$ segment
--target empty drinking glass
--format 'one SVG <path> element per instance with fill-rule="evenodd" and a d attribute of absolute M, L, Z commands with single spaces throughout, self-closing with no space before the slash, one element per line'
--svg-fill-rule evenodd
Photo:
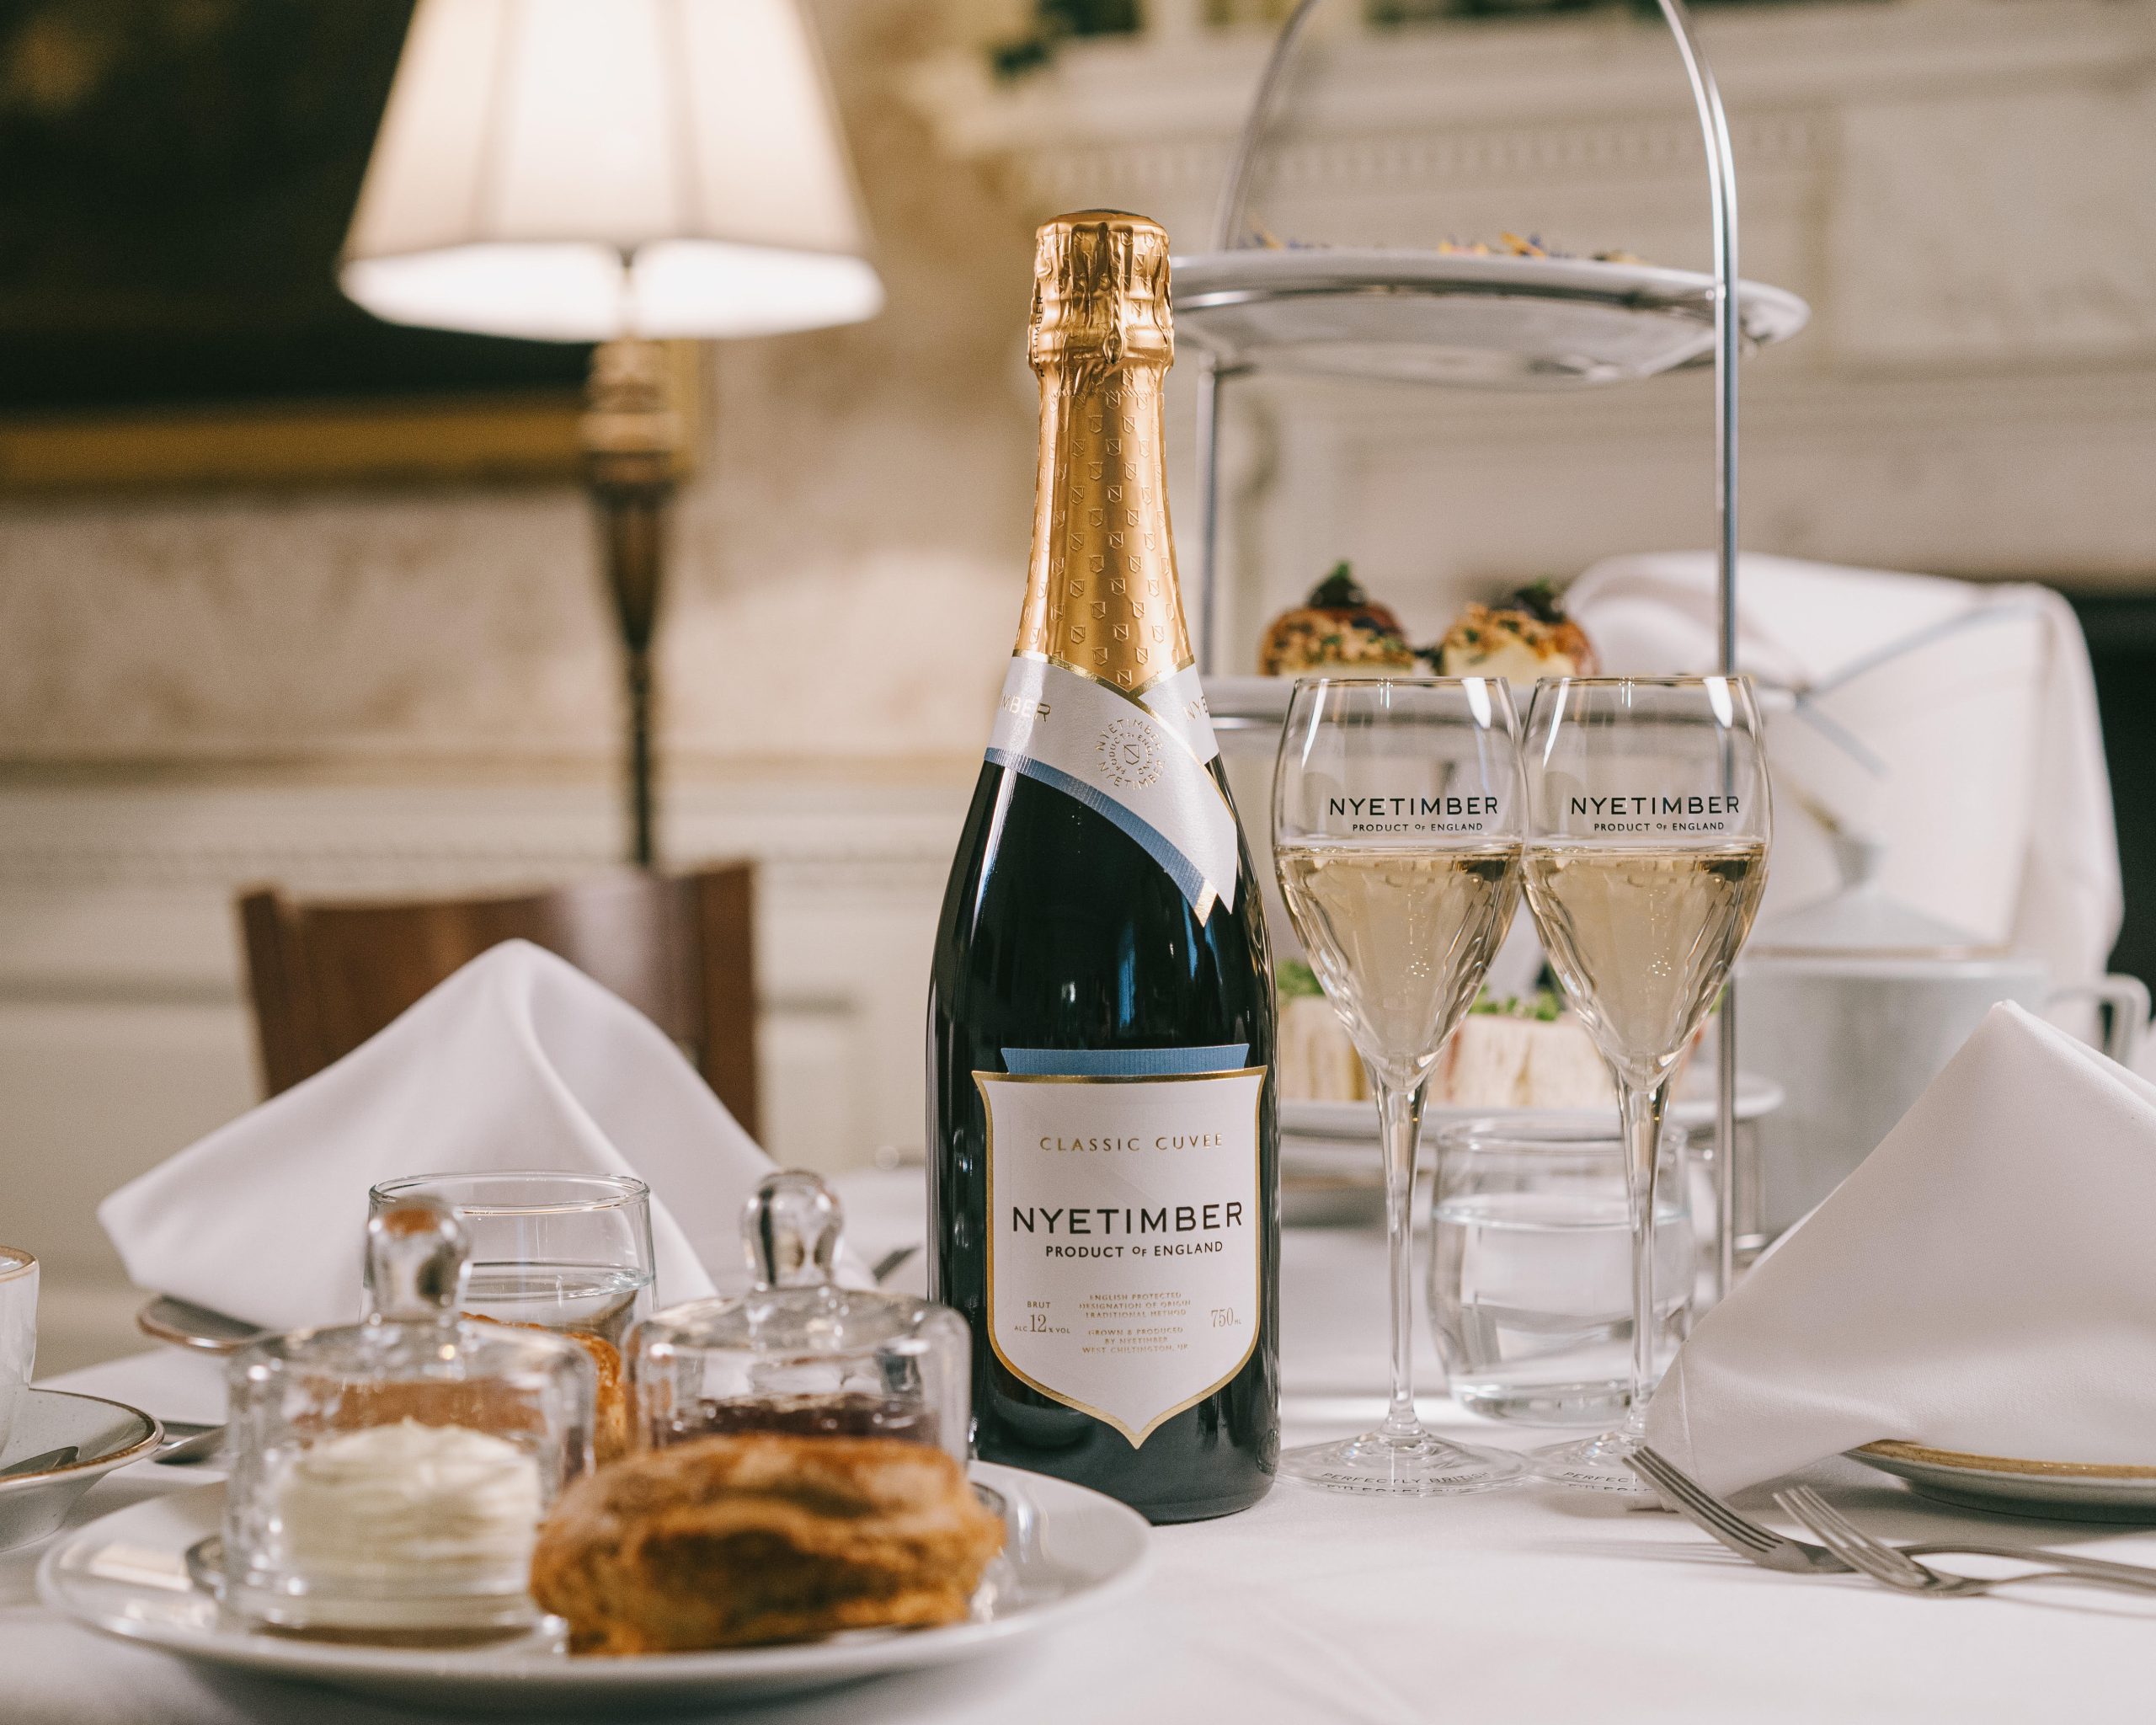
<path fill-rule="evenodd" d="M 1433 1327 L 1456 1400 L 1477 1414 L 1539 1424 L 1604 1427 L 1622 1420 L 1629 1403 L 1632 1317 L 1630 1239 L 1623 1144 L 1613 1122 L 1607 1125 L 1486 1119 L 1449 1124 L 1439 1133 L 1428 1290 Z M 1693 1291 L 1694 1247 L 1683 1172 L 1688 1134 L 1673 1124 L 1663 1131 L 1654 1226 L 1654 1349 L 1657 1368 L 1682 1338 Z"/>

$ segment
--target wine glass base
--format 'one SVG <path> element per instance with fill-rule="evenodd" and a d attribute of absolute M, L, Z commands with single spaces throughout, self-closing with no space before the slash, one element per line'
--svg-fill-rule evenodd
<path fill-rule="evenodd" d="M 1369 1495 L 1419 1497 L 1462 1495 L 1489 1491 L 1524 1481 L 1528 1476 L 1527 1462 L 1515 1452 L 1452 1443 L 1428 1432 L 1400 1438 L 1374 1431 L 1351 1439 L 1298 1447 L 1283 1452 L 1279 1463 L 1282 1475 L 1326 1489 Z"/>
<path fill-rule="evenodd" d="M 1621 1429 L 1531 1451 L 1526 1459 L 1537 1478 L 1575 1487 L 1632 1498 L 1644 1503 L 1658 1503 L 1658 1497 L 1627 1464 L 1626 1458 L 1638 1450 L 1640 1439 Z"/>

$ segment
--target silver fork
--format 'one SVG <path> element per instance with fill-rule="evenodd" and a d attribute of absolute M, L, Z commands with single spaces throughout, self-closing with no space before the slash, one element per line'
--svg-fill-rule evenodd
<path fill-rule="evenodd" d="M 1650 1446 L 1641 1445 L 1627 1458 L 1628 1464 L 1669 1506 L 1727 1548 L 1760 1567 L 1786 1573 L 1848 1573 L 1854 1567 L 1824 1546 L 1787 1537 L 1749 1519 L 1704 1487 Z"/>
<path fill-rule="evenodd" d="M 1833 1552 L 1873 1579 L 1897 1590 L 1934 1597 L 1980 1596 L 2004 1585 L 2027 1581 L 2069 1579 L 2132 1590 L 2156 1591 L 2156 1572 L 2032 1551 L 1984 1552 L 1970 1547 L 1972 1554 L 2006 1555 L 2052 1566 L 2005 1577 L 1979 1578 L 1948 1574 L 1916 1561 L 1908 1549 L 1897 1549 L 1863 1531 L 1809 1487 L 1800 1487 L 1775 1493 L 1776 1503 L 1819 1535 Z"/>
<path fill-rule="evenodd" d="M 1629 1463 L 1676 1511 L 1733 1551 L 1764 1567 L 1785 1573 L 1847 1573 L 1861 1567 L 1828 1547 L 1784 1535 L 1749 1519 L 1705 1488 L 1651 1447 L 1642 1445 Z M 1898 1547 L 1898 1554 L 1908 1557 L 1945 1554 L 1999 1557 L 2042 1564 L 2089 1579 L 2136 1587 L 2156 1586 L 2156 1570 L 2050 1551 L 1967 1541 L 1942 1541 Z M 1818 1532 L 1815 1525 L 1793 1509 L 1789 1512 Z M 1823 1503 L 1808 1491 L 1807 1498 Z"/>

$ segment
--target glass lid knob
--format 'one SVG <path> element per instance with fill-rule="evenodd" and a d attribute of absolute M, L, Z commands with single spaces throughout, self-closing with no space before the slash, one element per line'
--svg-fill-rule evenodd
<path fill-rule="evenodd" d="M 463 1225 L 449 1207 L 430 1198 L 408 1198 L 370 1216 L 366 1230 L 366 1279 L 374 1318 L 392 1322 L 450 1322 L 462 1306 L 468 1270 L 468 1236 Z"/>
<path fill-rule="evenodd" d="M 744 1207 L 743 1226 L 749 1261 L 759 1289 L 829 1285 L 844 1224 L 840 1200 L 818 1176 L 803 1171 L 782 1171 L 765 1178 Z"/>

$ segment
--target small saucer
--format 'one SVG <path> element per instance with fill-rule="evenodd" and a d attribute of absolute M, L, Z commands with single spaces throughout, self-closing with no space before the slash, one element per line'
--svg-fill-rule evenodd
<path fill-rule="evenodd" d="M 163 1427 L 154 1417 L 124 1404 L 94 1397 L 30 1387 L 19 1403 L 5 1449 L 0 1450 L 0 1551 L 40 1541 L 58 1529 L 77 1499 L 95 1481 L 113 1470 L 153 1455 L 163 1438 Z M 4 1470 L 14 1463 L 70 1446 L 77 1452 L 74 1461 L 29 1473 L 8 1476 Z"/>

